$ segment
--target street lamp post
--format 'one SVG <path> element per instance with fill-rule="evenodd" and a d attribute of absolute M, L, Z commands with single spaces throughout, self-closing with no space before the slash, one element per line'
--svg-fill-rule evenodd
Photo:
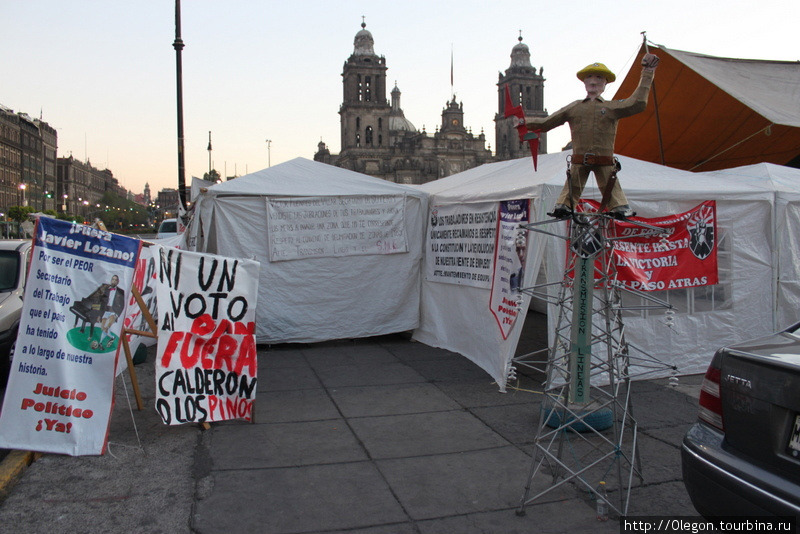
<path fill-rule="evenodd" d="M 273 142 L 269 139 L 266 140 L 268 152 L 268 167 L 271 167 L 271 142 Z"/>
<path fill-rule="evenodd" d="M 185 206 L 186 196 L 185 173 L 184 144 L 183 103 L 182 64 L 182 59 L 181 54 L 184 47 L 184 43 L 181 38 L 180 5 L 180 0 L 176 0 L 175 5 L 175 39 L 173 46 L 176 52 L 177 101 L 178 143 L 178 189 L 180 201 Z"/>
<path fill-rule="evenodd" d="M 208 145 L 207 149 L 209 154 L 209 163 L 208 170 L 209 176 L 210 178 L 212 167 L 212 150 L 211 135 L 211 131 L 209 131 L 209 138 Z"/>
<path fill-rule="evenodd" d="M 26 190 L 26 186 L 27 187 L 25 183 L 20 183 L 19 187 L 22 192 L 23 203 L 22 204 L 23 206 L 27 206 Z"/>

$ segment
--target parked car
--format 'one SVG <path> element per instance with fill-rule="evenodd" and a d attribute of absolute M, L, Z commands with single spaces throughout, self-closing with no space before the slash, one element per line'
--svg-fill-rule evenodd
<path fill-rule="evenodd" d="M 800 516 L 800 322 L 785 331 L 717 350 L 705 375 L 700 394 L 698 420 L 685 435 L 681 450 L 683 478 L 687 491 L 697 512 L 707 517 L 757 515 Z"/>
<path fill-rule="evenodd" d="M 22 310 L 24 291 L 28 267 L 30 262 L 31 240 L 0 240 L 0 383 L 5 384 L 7 380 L 10 367 L 11 353 L 16 341 Z"/>
<path fill-rule="evenodd" d="M 177 219 L 173 218 L 169 218 L 163 220 L 160 225 L 157 234 L 157 239 L 167 238 L 176 236 L 178 232 L 178 228 Z"/>

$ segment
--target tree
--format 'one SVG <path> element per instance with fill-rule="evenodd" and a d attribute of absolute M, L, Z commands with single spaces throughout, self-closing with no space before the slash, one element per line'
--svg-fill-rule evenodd
<path fill-rule="evenodd" d="M 211 169 L 211 170 L 203 175 L 203 180 L 204 180 L 216 183 L 217 181 L 221 180 L 221 176 L 217 170 L 215 169 Z"/>
<path fill-rule="evenodd" d="M 19 223 L 25 222 L 28 218 L 28 215 L 35 212 L 34 208 L 30 206 L 10 206 L 8 214 L 9 218 Z"/>

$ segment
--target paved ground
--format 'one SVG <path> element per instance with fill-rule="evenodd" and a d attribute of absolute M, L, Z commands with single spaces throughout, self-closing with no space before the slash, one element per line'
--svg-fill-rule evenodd
<path fill-rule="evenodd" d="M 271 534 L 348 532 L 371 534 L 619 532 L 619 522 L 597 523 L 590 493 L 569 483 L 527 506 L 525 517 L 515 514 L 527 482 L 538 418 L 540 377 L 522 375 L 519 390 L 501 394 L 486 373 L 461 356 L 410 341 L 407 336 L 395 335 L 362 340 L 259 348 L 259 379 L 255 423 L 225 422 L 203 432 L 195 425 L 164 427 L 153 409 L 153 358 L 136 368 L 146 403 L 145 411 L 129 410 L 134 401 L 128 380 L 118 379 L 116 405 L 112 419 L 109 453 L 101 457 L 42 456 L 27 467 L 0 507 L 0 531 L 20 533 L 266 533 Z M 679 446 L 683 434 L 695 418 L 698 377 L 685 377 L 679 389 L 667 387 L 665 381 L 636 382 L 633 389 L 644 480 L 631 491 L 629 515 L 696 515 L 681 481 Z M 520 351 L 542 346 L 542 315 L 530 313 Z M 533 490 L 549 486 L 549 477 L 534 477 Z"/>

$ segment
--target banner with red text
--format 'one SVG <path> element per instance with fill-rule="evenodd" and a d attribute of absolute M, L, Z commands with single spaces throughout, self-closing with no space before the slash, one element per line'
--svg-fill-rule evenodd
<path fill-rule="evenodd" d="M 153 255 L 152 247 L 143 247 L 140 253 L 134 273 L 132 286 L 137 289 L 146 308 L 154 319 L 157 319 L 156 297 L 156 284 L 157 276 L 155 259 Z M 147 332 L 151 331 L 142 309 L 132 291 L 127 300 L 127 306 L 124 323 L 125 329 Z M 128 334 L 128 341 L 134 364 L 138 364 L 137 357 L 142 351 L 157 343 L 156 338 L 137 334 Z M 127 369 L 127 358 L 119 358 L 116 372 L 118 376 Z"/>
<path fill-rule="evenodd" d="M 519 229 L 520 224 L 528 224 L 530 211 L 529 199 L 504 201 L 500 202 L 496 250 L 490 306 L 491 311 L 498 323 L 503 339 L 506 339 L 520 312 L 517 308 L 517 303 L 523 283 L 528 241 L 528 231 Z"/>
<path fill-rule="evenodd" d="M 666 230 L 666 236 L 652 235 L 650 229 L 625 221 L 613 221 L 612 234 L 624 238 L 614 242 L 614 265 L 617 271 L 617 281 L 630 289 L 642 291 L 656 291 L 714 285 L 718 283 L 718 271 L 716 237 L 716 201 L 705 201 L 689 211 L 679 214 L 655 218 L 634 217 L 633 220 Z M 593 209 L 598 208 L 590 201 L 585 201 Z"/>
<path fill-rule="evenodd" d="M 156 287 L 159 324 L 156 370 L 156 408 L 164 423 L 170 425 L 219 421 L 233 419 L 251 419 L 256 392 L 258 363 L 256 353 L 255 322 L 260 264 L 255 261 L 230 258 L 157 246 L 154 251 L 158 276 Z"/>
<path fill-rule="evenodd" d="M 113 399 L 114 373 L 119 351 L 126 297 L 129 292 L 141 241 L 86 226 L 41 216 L 37 221 L 18 337 L 0 421 L 0 447 L 75 455 L 99 455 L 105 450 Z"/>

